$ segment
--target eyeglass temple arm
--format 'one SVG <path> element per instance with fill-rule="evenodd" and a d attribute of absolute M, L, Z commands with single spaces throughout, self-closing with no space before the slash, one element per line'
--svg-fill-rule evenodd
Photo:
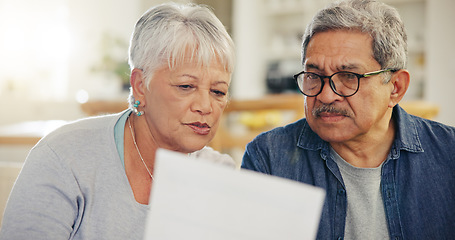
<path fill-rule="evenodd" d="M 389 69 L 384 69 L 372 72 L 366 73 L 361 76 L 366 77 L 377 75 L 381 73 L 390 71 L 393 72 L 397 71 L 399 70 L 395 69 L 387 68 Z"/>

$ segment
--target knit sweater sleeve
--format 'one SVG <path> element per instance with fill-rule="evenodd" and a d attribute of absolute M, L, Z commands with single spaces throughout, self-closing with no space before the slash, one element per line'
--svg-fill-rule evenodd
<path fill-rule="evenodd" d="M 2 230 L 0 239 L 72 239 L 73 228 L 77 227 L 80 219 L 80 209 L 83 209 L 84 202 L 76 181 L 69 167 L 65 165 L 65 161 L 60 161 L 58 156 L 47 144 L 41 144 L 33 149 L 28 156 L 11 193 L 4 215 Z"/>

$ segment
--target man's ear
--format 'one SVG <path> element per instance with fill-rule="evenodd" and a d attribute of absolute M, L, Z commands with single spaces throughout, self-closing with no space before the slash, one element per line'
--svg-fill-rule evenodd
<path fill-rule="evenodd" d="M 144 98 L 146 89 L 146 83 L 144 74 L 142 70 L 137 68 L 134 68 L 131 73 L 130 79 L 130 83 L 133 91 L 133 94 L 135 98 L 135 100 L 139 100 L 140 102 L 144 102 Z"/>
<path fill-rule="evenodd" d="M 401 101 L 401 100 L 404 96 L 409 86 L 410 80 L 410 75 L 408 71 L 403 69 L 401 69 L 392 74 L 392 76 L 390 82 L 392 84 L 392 88 L 390 96 L 389 107 L 392 108 Z"/>

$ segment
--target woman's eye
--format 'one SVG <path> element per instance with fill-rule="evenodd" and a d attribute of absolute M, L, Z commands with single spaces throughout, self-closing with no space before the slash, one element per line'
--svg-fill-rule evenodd
<path fill-rule="evenodd" d="M 193 88 L 193 86 L 191 85 L 178 85 L 179 88 L 184 90 L 188 90 Z"/>
<path fill-rule="evenodd" d="M 212 90 L 213 93 L 218 96 L 224 96 L 227 94 L 225 92 L 218 90 Z"/>

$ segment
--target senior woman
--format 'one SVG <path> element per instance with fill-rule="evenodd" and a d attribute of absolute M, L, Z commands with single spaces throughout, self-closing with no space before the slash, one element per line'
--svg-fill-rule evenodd
<path fill-rule="evenodd" d="M 189 154 L 195 157 L 202 156 L 210 160 L 233 166 L 233 161 L 229 156 L 218 153 L 206 146 L 214 136 L 222 113 L 227 103 L 227 95 L 234 63 L 233 43 L 223 25 L 208 8 L 196 5 L 163 4 L 149 10 L 138 20 L 130 43 L 129 58 L 131 77 L 130 109 L 117 114 L 81 120 L 67 125 L 46 136 L 33 148 L 28 157 L 9 198 L 0 235 L 2 239 L 142 239 L 153 177 L 155 154 L 158 147 Z"/>

